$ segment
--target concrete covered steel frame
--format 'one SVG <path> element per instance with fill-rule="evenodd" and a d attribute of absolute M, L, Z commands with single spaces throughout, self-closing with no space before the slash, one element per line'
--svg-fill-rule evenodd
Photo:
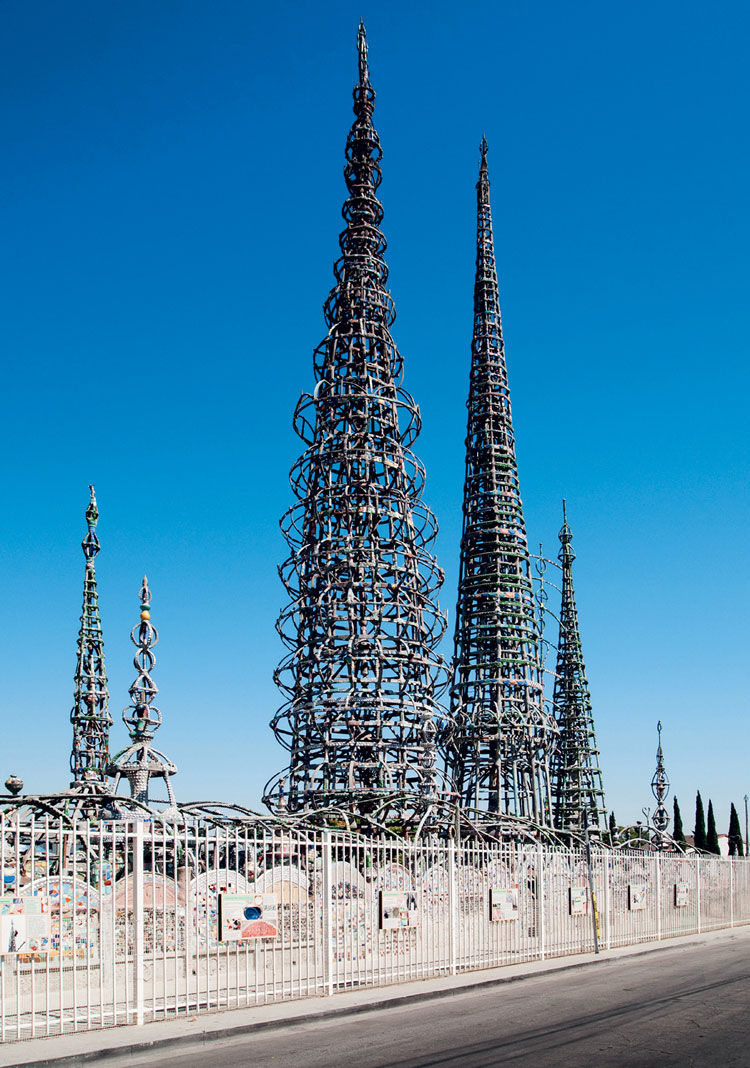
<path fill-rule="evenodd" d="M 594 951 L 591 873 L 600 947 L 610 948 L 750 923 L 750 863 L 743 859 L 595 850 L 590 870 L 583 851 L 531 845 L 374 839 L 337 832 L 237 825 L 32 818 L 20 814 L 0 817 L 0 866 L 4 886 L 0 914 L 0 1040 L 6 1042 L 231 1009 Z M 220 908 L 247 904 L 252 915 L 249 931 L 221 932 Z"/>

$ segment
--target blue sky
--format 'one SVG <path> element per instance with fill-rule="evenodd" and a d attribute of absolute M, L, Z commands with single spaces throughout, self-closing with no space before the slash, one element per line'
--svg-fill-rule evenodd
<path fill-rule="evenodd" d="M 274 8 L 237 2 L 4 2 L 0 52 L 0 133 L 5 161 L 1 216 L 0 293 L 4 351 L 2 573 L 3 775 L 16 770 L 32 791 L 66 786 L 87 483 L 95 482 L 101 512 L 98 572 L 113 716 L 113 749 L 125 744 L 120 715 L 134 674 L 130 642 L 142 572 L 148 572 L 160 640 L 155 673 L 164 720 L 158 742 L 179 765 L 179 798 L 226 798 L 257 806 L 264 781 L 286 761 L 267 725 L 280 700 L 270 677 L 283 652 L 273 624 L 285 597 L 275 569 L 286 553 L 276 522 L 292 500 L 286 476 L 302 447 L 290 427 L 297 396 L 312 384 L 312 349 L 325 332 L 321 306 L 330 288 L 344 194 L 343 147 L 350 120 L 357 20 L 365 17 L 384 159 L 384 225 L 406 385 L 421 406 L 425 428 L 415 448 L 428 472 L 426 499 L 439 518 L 438 558 L 447 575 L 440 603 L 454 616 L 472 304 L 478 142 L 489 139 L 495 235 L 521 479 L 530 540 L 556 556 L 564 495 L 578 555 L 575 580 L 608 802 L 621 820 L 638 818 L 650 795 L 659 717 L 669 776 L 691 827 L 695 789 L 714 800 L 721 831 L 750 785 L 748 766 L 748 374 L 748 11 L 746 5 L 546 3 L 291 3 Z"/>

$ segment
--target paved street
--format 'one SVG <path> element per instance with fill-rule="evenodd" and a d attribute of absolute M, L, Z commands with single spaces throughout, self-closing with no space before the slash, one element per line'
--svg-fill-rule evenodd
<path fill-rule="evenodd" d="M 161 1068 L 203 1068 L 209 1060 L 213 1068 L 434 1068 L 487 1068 L 506 1064 L 526 1068 L 567 1068 L 571 1066 L 640 1066 L 646 1068 L 673 1064 L 685 1068 L 750 1068 L 750 942 L 742 934 L 717 944 L 685 945 L 592 967 L 533 977 L 481 991 L 421 1003 L 286 1027 L 171 1055 L 166 1049 L 147 1061 L 127 1060 L 130 1065 L 158 1062 Z"/>

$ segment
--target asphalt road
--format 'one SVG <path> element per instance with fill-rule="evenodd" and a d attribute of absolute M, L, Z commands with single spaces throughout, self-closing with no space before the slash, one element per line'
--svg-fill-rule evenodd
<path fill-rule="evenodd" d="M 160 1068 L 345 1068 L 489 1068 L 496 1065 L 513 1065 L 519 1068 L 562 1068 L 624 1066 L 646 1068 L 675 1064 L 683 1068 L 750 1068 L 750 946 L 747 939 L 735 938 L 713 945 L 689 945 L 555 974 L 541 975 L 474 993 L 270 1030 L 172 1055 L 166 1051 L 145 1061 L 127 1063 L 159 1064 Z"/>

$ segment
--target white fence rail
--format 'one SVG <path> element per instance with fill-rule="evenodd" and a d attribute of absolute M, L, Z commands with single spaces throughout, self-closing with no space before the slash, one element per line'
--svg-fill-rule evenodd
<path fill-rule="evenodd" d="M 176 830 L 149 823 L 64 823 L 51 819 L 21 822 L 0 817 L 0 1042 L 211 1012 L 552 957 L 594 951 L 594 920 L 588 864 L 580 851 L 528 846 L 492 847 L 476 843 L 374 841 L 343 834 L 219 828 L 196 824 Z M 750 864 L 746 860 L 594 851 L 591 872 L 602 949 L 750 923 Z"/>

